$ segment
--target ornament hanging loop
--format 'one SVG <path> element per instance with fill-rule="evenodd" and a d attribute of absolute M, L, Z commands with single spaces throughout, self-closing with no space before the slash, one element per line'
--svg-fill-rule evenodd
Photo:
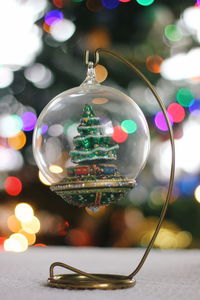
<path fill-rule="evenodd" d="M 91 61 L 90 58 L 90 52 L 91 51 L 87 50 L 85 52 L 85 64 L 88 66 Z M 93 61 L 94 67 L 99 63 L 99 53 L 96 51 L 95 50 L 94 57 L 94 63 Z"/>

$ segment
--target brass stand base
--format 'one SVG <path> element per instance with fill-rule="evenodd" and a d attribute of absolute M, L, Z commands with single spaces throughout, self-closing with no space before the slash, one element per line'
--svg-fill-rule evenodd
<path fill-rule="evenodd" d="M 135 285 L 136 281 L 134 279 L 130 279 L 125 276 L 121 275 L 105 274 L 92 274 L 90 275 L 96 276 L 100 279 L 98 280 L 86 277 L 88 276 L 77 274 L 63 274 L 61 275 L 53 275 L 55 276 L 49 278 L 48 281 L 48 285 L 52 287 L 66 289 L 94 289 L 109 290 L 120 289 L 129 288 Z"/>

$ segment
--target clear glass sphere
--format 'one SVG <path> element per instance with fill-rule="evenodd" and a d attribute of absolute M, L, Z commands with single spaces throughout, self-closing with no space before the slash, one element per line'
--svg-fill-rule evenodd
<path fill-rule="evenodd" d="M 128 178 L 135 179 L 144 166 L 146 162 L 150 146 L 149 129 L 145 118 L 142 112 L 136 103 L 129 97 L 120 91 L 110 87 L 102 85 L 96 82 L 94 70 L 90 65 L 86 80 L 79 86 L 66 91 L 60 94 L 50 101 L 40 114 L 34 131 L 33 142 L 33 151 L 36 162 L 40 170 L 46 179 L 52 184 L 56 184 L 67 181 L 70 173 L 77 166 L 82 167 L 82 171 L 84 171 L 82 166 L 106 164 L 108 173 L 109 166 L 115 166 L 118 173 L 124 178 Z"/>

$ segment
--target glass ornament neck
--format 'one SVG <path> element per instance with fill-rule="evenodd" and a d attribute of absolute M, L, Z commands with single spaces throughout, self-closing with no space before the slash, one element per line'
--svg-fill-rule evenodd
<path fill-rule="evenodd" d="M 87 73 L 86 78 L 81 85 L 82 86 L 95 85 L 99 85 L 99 84 L 96 78 L 96 73 L 94 68 L 94 64 L 93 62 L 89 62 L 87 66 Z"/>

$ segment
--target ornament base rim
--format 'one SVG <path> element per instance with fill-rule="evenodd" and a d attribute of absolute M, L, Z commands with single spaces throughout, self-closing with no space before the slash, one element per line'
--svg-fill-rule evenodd
<path fill-rule="evenodd" d="M 75 289 L 79 290 L 86 289 L 93 289 L 108 290 L 123 289 L 132 287 L 136 284 L 136 280 L 134 279 L 126 278 L 128 277 L 123 275 L 105 274 L 90 274 L 96 276 L 97 276 L 101 279 L 99 280 L 92 279 L 84 275 L 76 274 L 58 274 L 60 275 L 55 275 L 49 278 L 48 279 L 48 286 L 56 288 L 65 289 Z"/>

